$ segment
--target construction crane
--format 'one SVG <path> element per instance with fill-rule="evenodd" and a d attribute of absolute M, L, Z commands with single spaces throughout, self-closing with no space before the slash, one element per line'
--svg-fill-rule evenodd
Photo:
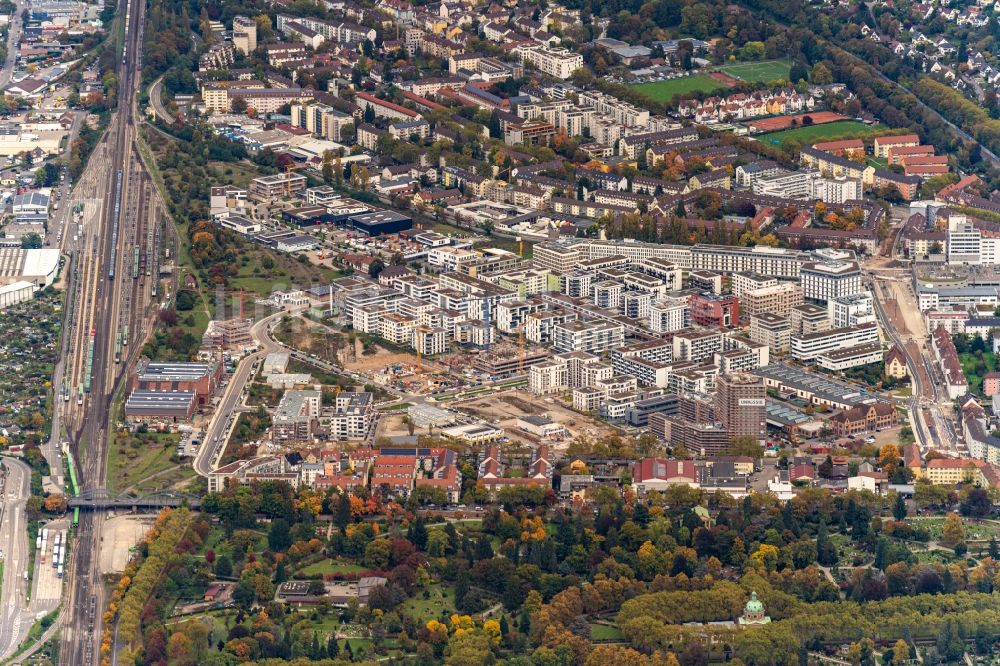
<path fill-rule="evenodd" d="M 490 340 L 491 336 L 490 332 L 491 322 L 491 303 L 489 295 L 484 295 L 482 299 L 483 317 L 484 349 L 488 352 L 490 348 Z"/>
<path fill-rule="evenodd" d="M 524 371 L 525 349 L 525 343 L 524 328 L 527 322 L 523 322 L 518 329 L 518 374 L 521 375 Z"/>
<path fill-rule="evenodd" d="M 295 162 L 289 162 L 285 168 L 286 172 L 286 176 L 297 170 L 299 167 Z M 291 197 L 292 193 L 291 188 L 291 181 L 290 177 L 286 177 L 285 181 L 286 189 L 286 197 Z"/>

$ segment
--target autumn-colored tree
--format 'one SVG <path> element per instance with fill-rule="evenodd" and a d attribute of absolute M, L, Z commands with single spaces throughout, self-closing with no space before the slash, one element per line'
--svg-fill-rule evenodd
<path fill-rule="evenodd" d="M 946 516 L 942 531 L 941 544 L 948 547 L 953 547 L 965 540 L 965 532 L 961 519 L 957 513 L 951 512 Z"/>
<path fill-rule="evenodd" d="M 586 657 L 585 666 L 608 666 L 612 664 L 616 666 L 649 666 L 651 662 L 648 657 L 637 651 L 627 647 L 612 645 L 599 645 Z"/>
<path fill-rule="evenodd" d="M 64 495 L 58 494 L 53 494 L 46 497 L 43 504 L 44 510 L 49 513 L 64 513 L 67 508 L 67 501 Z"/>
<path fill-rule="evenodd" d="M 900 638 L 895 642 L 893 649 L 893 657 L 892 662 L 893 666 L 901 666 L 909 661 L 910 657 L 910 653 L 909 646 L 904 639 Z"/>

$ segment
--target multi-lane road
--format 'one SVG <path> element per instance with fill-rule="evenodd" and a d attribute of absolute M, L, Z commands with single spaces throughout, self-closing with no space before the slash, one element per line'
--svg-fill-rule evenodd
<path fill-rule="evenodd" d="M 2 458 L 4 475 L 0 479 L 0 549 L 3 555 L 4 572 L 0 592 L 0 657 L 7 657 L 17 648 L 31 624 L 32 618 L 28 617 L 26 572 L 29 554 L 26 528 L 25 505 L 30 495 L 30 484 L 31 472 L 27 465 L 13 458 Z"/>
<path fill-rule="evenodd" d="M 7 54 L 0 72 L 0 87 L 7 85 L 11 80 L 16 62 L 16 57 L 18 52 L 18 48 L 23 30 L 23 23 L 22 14 L 26 6 L 25 0 L 16 0 L 15 5 L 15 10 L 10 20 L 7 43 Z"/>
<path fill-rule="evenodd" d="M 218 462 L 237 418 L 236 411 L 243 404 L 247 385 L 254 376 L 260 364 L 268 353 L 286 351 L 283 345 L 273 339 L 271 330 L 287 312 L 279 312 L 256 322 L 251 329 L 251 334 L 258 346 L 258 350 L 242 359 L 234 373 L 230 378 L 222 397 L 215 409 L 202 443 L 197 451 L 193 464 L 195 471 L 201 476 L 206 477 L 218 466 Z"/>

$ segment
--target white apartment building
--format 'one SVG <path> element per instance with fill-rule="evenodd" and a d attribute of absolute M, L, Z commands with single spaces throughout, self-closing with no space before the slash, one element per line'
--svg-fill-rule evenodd
<path fill-rule="evenodd" d="M 578 313 L 559 309 L 544 310 L 533 313 L 527 317 L 524 333 L 526 340 L 533 343 L 546 345 L 551 344 L 556 326 L 578 319 Z"/>
<path fill-rule="evenodd" d="M 800 172 L 784 171 L 754 180 L 751 187 L 755 194 L 795 199 L 819 199 L 829 204 L 840 205 L 848 201 L 859 199 L 863 196 L 863 179 L 844 176 L 834 177 L 826 177 L 815 170 L 805 170 Z"/>
<path fill-rule="evenodd" d="M 713 358 L 714 354 L 724 350 L 724 336 L 721 331 L 709 330 L 698 330 L 694 331 L 683 331 L 676 334 L 673 339 L 673 360 L 678 361 L 686 361 L 697 362 Z"/>
<path fill-rule="evenodd" d="M 634 320 L 648 320 L 651 312 L 651 305 L 653 297 L 650 293 L 634 292 L 626 292 L 621 299 L 621 311 L 624 316 Z"/>
<path fill-rule="evenodd" d="M 876 321 L 872 296 L 868 293 L 860 293 L 831 299 L 827 302 L 829 319 L 833 328 L 844 328 Z"/>
<path fill-rule="evenodd" d="M 805 298 L 816 301 L 825 302 L 835 298 L 861 293 L 862 289 L 861 271 L 857 263 L 852 261 L 831 261 L 827 262 L 807 262 L 801 266 L 801 283 Z"/>
<path fill-rule="evenodd" d="M 680 266 L 670 261 L 664 259 L 653 257 L 638 262 L 638 268 L 645 273 L 661 280 L 665 289 L 664 293 L 668 293 L 682 288 L 682 284 L 683 272 Z"/>
<path fill-rule="evenodd" d="M 780 171 L 780 172 L 754 180 L 751 187 L 754 194 L 794 199 L 805 199 L 810 197 L 812 192 L 811 178 L 816 172 L 808 172 Z"/>
<path fill-rule="evenodd" d="M 864 365 L 882 362 L 884 357 L 884 352 L 880 343 L 869 343 L 845 348 L 824 353 L 815 358 L 818 366 L 831 371 L 841 371 Z"/>
<path fill-rule="evenodd" d="M 621 307 L 621 300 L 625 289 L 623 285 L 617 282 L 608 281 L 596 284 L 592 286 L 592 302 L 596 307 L 618 311 Z"/>
<path fill-rule="evenodd" d="M 590 322 L 571 321 L 553 326 L 552 345 L 553 349 L 558 352 L 583 351 L 594 353 L 599 353 L 620 346 L 624 343 L 624 326 L 601 321 Z"/>
<path fill-rule="evenodd" d="M 689 299 L 680 297 L 662 297 L 650 305 L 649 320 L 649 328 L 655 333 L 666 333 L 689 328 L 691 324 Z"/>
<path fill-rule="evenodd" d="M 327 105 L 319 103 L 307 104 L 296 103 L 291 105 L 290 112 L 292 120 L 291 124 L 297 127 L 303 128 L 317 136 L 336 142 L 341 140 L 341 132 L 343 128 L 354 123 L 355 119 L 351 115 L 338 111 Z"/>
<path fill-rule="evenodd" d="M 756 289 L 775 286 L 779 283 L 775 278 L 754 273 L 735 273 L 731 275 L 731 293 L 738 298 L 742 297 L 744 293 Z"/>
<path fill-rule="evenodd" d="M 380 322 L 381 326 L 380 337 L 396 345 L 404 345 L 409 346 L 412 342 L 412 332 L 416 322 L 412 319 L 391 312 L 383 315 Z"/>
<path fill-rule="evenodd" d="M 877 323 L 868 323 L 857 326 L 832 329 L 810 334 L 792 336 L 790 340 L 790 349 L 792 357 L 801 361 L 813 361 L 823 354 L 860 345 L 880 343 Z"/>
<path fill-rule="evenodd" d="M 478 259 L 479 255 L 473 250 L 466 248 L 459 248 L 451 246 L 442 246 L 429 249 L 428 254 L 428 264 L 443 272 L 454 271 L 458 271 L 460 266 L 470 263 Z"/>
<path fill-rule="evenodd" d="M 798 278 L 802 264 L 810 260 L 808 253 L 790 249 L 776 248 L 760 245 L 750 248 L 713 245 L 695 245 L 690 248 L 691 258 L 689 267 L 694 270 L 707 270 L 724 273 L 750 272 L 782 278 Z"/>
<path fill-rule="evenodd" d="M 581 106 L 592 107 L 599 114 L 608 116 L 623 126 L 648 128 L 650 117 L 648 110 L 639 108 L 629 103 L 612 96 L 596 90 L 588 90 L 578 93 L 578 101 Z"/>
<path fill-rule="evenodd" d="M 532 65 L 540 71 L 550 76 L 564 80 L 570 78 L 574 71 L 583 66 L 583 58 L 581 54 L 570 51 L 564 48 L 549 48 L 539 45 L 521 45 L 514 48 L 511 53 L 520 59 L 522 63 Z"/>
<path fill-rule="evenodd" d="M 567 388 L 568 383 L 567 376 L 567 364 L 554 359 L 533 365 L 528 368 L 528 390 L 535 395 L 545 395 L 559 392 Z"/>
<path fill-rule="evenodd" d="M 421 325 L 413 327 L 412 331 L 411 346 L 416 351 L 425 356 L 429 356 L 446 353 L 448 349 L 449 334 L 444 328 Z"/>
<path fill-rule="evenodd" d="M 592 293 L 592 288 L 593 276 L 590 272 L 578 271 L 560 277 L 561 292 L 569 296 L 576 298 L 589 298 Z"/>
<path fill-rule="evenodd" d="M 859 200 L 863 195 L 863 184 L 862 179 L 843 176 L 833 178 L 818 176 L 810 180 L 811 187 L 810 198 L 821 200 L 828 204 L 841 205 L 848 201 Z"/>
<path fill-rule="evenodd" d="M 991 236 L 986 236 L 961 214 L 951 214 L 948 219 L 948 229 L 946 237 L 946 259 L 949 264 L 982 264 L 993 265 L 998 263 L 998 239 Z"/>

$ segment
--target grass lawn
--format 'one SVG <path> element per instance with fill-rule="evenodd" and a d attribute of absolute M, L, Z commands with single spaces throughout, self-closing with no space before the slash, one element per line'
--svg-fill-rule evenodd
<path fill-rule="evenodd" d="M 690 76 L 667 80 L 636 84 L 630 87 L 656 101 L 665 102 L 670 102 L 674 95 L 696 92 L 711 92 L 727 88 L 723 84 L 704 74 L 698 74 Z"/>
<path fill-rule="evenodd" d="M 208 325 L 209 313 L 204 310 L 199 298 L 199 302 L 193 310 L 179 313 L 179 325 L 185 333 L 191 333 L 195 338 L 200 339 L 203 337 Z"/>
<path fill-rule="evenodd" d="M 179 483 L 192 479 L 196 476 L 193 467 L 189 464 L 183 462 L 173 469 L 166 471 L 147 481 L 142 482 L 135 484 L 135 491 L 140 494 L 150 493 L 172 487 Z"/>
<path fill-rule="evenodd" d="M 302 570 L 302 574 L 311 575 L 322 574 L 320 575 L 342 573 L 340 574 L 360 573 L 366 571 L 366 568 L 354 564 L 338 562 L 330 559 L 326 559 L 309 565 Z"/>
<path fill-rule="evenodd" d="M 780 147 L 784 142 L 793 139 L 809 144 L 817 142 L 856 138 L 865 138 L 875 133 L 875 129 L 861 122 L 849 120 L 797 128 L 771 133 L 758 137 L 759 141 L 775 145 Z"/>
<path fill-rule="evenodd" d="M 883 158 L 873 157 L 867 157 L 867 163 L 872 166 L 876 168 L 886 168 L 888 163 L 887 159 Z"/>
<path fill-rule="evenodd" d="M 181 435 L 174 433 L 149 433 L 136 436 L 152 441 L 149 445 L 131 437 L 119 435 L 109 450 L 106 470 L 108 490 L 120 491 L 150 476 L 178 465 L 170 460 L 175 453 Z M 157 484 L 158 478 L 149 481 L 151 487 L 163 487 L 163 483 Z M 133 446 L 133 442 L 138 442 L 138 447 Z"/>
<path fill-rule="evenodd" d="M 978 363 L 978 354 L 970 352 L 964 352 L 959 354 L 959 359 L 964 373 L 968 381 L 969 387 L 972 392 L 977 394 L 982 395 L 984 377 L 984 373 L 977 371 Z M 988 351 L 982 352 L 983 363 L 987 372 L 992 372 L 998 370 L 998 359 L 997 355 Z"/>
<path fill-rule="evenodd" d="M 403 603 L 403 609 L 412 616 L 422 625 L 432 619 L 439 619 L 444 616 L 448 616 L 455 612 L 454 597 L 454 589 L 450 587 L 442 589 L 441 585 L 434 585 L 429 589 L 430 599 L 424 599 L 422 592 L 414 598 L 409 599 Z"/>
<path fill-rule="evenodd" d="M 624 636 L 620 629 L 615 626 L 610 626 L 602 624 L 591 624 L 591 639 L 595 641 L 602 640 L 623 640 Z"/>
<path fill-rule="evenodd" d="M 766 83 L 777 80 L 787 80 L 790 72 L 791 63 L 787 60 L 773 60 L 773 61 L 742 63 L 724 66 L 720 68 L 722 72 L 730 76 L 752 83 Z"/>
<path fill-rule="evenodd" d="M 237 275 L 230 279 L 229 288 L 231 292 L 242 289 L 249 294 L 266 296 L 276 289 L 286 289 L 293 285 L 305 288 L 321 284 L 328 284 L 340 274 L 331 268 L 318 266 L 309 262 L 301 262 L 288 254 L 252 248 L 245 248 L 245 260 L 241 257 L 237 267 Z M 264 262 L 265 256 L 270 259 L 270 263 Z"/>
<path fill-rule="evenodd" d="M 250 181 L 260 175 L 259 171 L 251 164 L 239 162 L 234 163 L 228 162 L 211 161 L 208 166 L 214 173 L 219 184 L 229 184 L 245 189 L 249 187 Z"/>
<path fill-rule="evenodd" d="M 1000 538 L 1000 522 L 994 521 L 979 521 L 968 519 L 963 519 L 966 540 L 988 540 L 994 537 Z M 940 516 L 931 517 L 911 517 L 906 520 L 912 524 L 925 528 L 929 531 L 932 540 L 939 540 L 942 535 L 945 518 Z"/>

